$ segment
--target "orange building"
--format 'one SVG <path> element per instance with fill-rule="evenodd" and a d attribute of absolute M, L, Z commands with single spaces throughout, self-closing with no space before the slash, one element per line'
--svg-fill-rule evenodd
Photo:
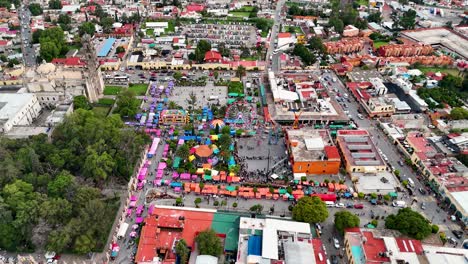
<path fill-rule="evenodd" d="M 370 43 L 372 42 L 369 38 L 361 37 L 356 37 L 354 38 L 344 38 L 338 41 L 332 42 L 325 42 L 324 45 L 326 47 L 327 53 L 332 54 L 352 53 L 361 51 L 364 47 L 366 43 Z"/>
<path fill-rule="evenodd" d="M 428 55 L 433 54 L 434 50 L 431 45 L 417 44 L 390 44 L 388 45 L 382 46 L 378 48 L 377 52 L 380 56 L 385 57 L 390 57 L 394 56 L 397 57 L 401 56 L 406 57 L 415 56 Z"/>
<path fill-rule="evenodd" d="M 318 174 L 338 174 L 341 163 L 341 159 L 337 147 L 333 145 L 333 142 L 328 130 L 318 130 L 307 127 L 296 130 L 286 130 L 286 141 L 292 167 L 293 173 Z"/>

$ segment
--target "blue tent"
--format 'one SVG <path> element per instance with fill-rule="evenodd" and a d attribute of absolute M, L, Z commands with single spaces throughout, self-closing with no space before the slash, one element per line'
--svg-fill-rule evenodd
<path fill-rule="evenodd" d="M 172 182 L 170 185 L 170 187 L 174 188 L 175 187 L 182 187 L 182 183 L 178 182 Z"/>
<path fill-rule="evenodd" d="M 349 198 L 353 195 L 351 193 L 347 192 L 345 193 L 344 194 L 345 199 L 346 198 Z"/>

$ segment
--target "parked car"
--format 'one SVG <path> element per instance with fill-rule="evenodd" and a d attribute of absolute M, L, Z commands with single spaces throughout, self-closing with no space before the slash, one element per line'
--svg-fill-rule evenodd
<path fill-rule="evenodd" d="M 404 165 L 403 161 L 399 160 L 398 163 L 400 166 L 404 166 Z"/>
<path fill-rule="evenodd" d="M 316 223 L 315 226 L 317 230 L 317 231 L 321 236 L 322 232 L 322 229 L 320 224 L 318 223 Z"/>
<path fill-rule="evenodd" d="M 338 249 L 340 248 L 340 245 L 338 239 L 334 237 L 333 239 L 334 245 L 335 248 Z"/>
<path fill-rule="evenodd" d="M 335 207 L 336 206 L 338 208 L 345 208 L 345 204 L 343 203 L 336 203 Z"/>
<path fill-rule="evenodd" d="M 426 195 L 428 193 L 421 187 L 418 189 L 419 191 L 422 195 Z"/>
<path fill-rule="evenodd" d="M 364 205 L 362 204 L 355 204 L 354 207 L 356 209 L 363 209 L 364 207 Z"/>
<path fill-rule="evenodd" d="M 424 202 L 422 202 L 420 207 L 421 207 L 422 210 L 425 210 L 426 208 L 426 203 Z"/>
<path fill-rule="evenodd" d="M 459 230 L 452 230 L 452 233 L 459 239 L 461 239 L 463 236 L 463 231 Z"/>

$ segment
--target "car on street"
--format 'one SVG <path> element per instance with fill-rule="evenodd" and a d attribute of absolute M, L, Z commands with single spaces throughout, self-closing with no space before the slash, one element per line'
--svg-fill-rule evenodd
<path fill-rule="evenodd" d="M 315 226 L 317 231 L 321 236 L 322 232 L 322 228 L 320 224 L 318 223 L 315 224 Z"/>
<path fill-rule="evenodd" d="M 362 204 L 354 204 L 354 208 L 357 209 L 363 209 L 364 207 L 364 205 Z"/>
<path fill-rule="evenodd" d="M 335 248 L 338 249 L 340 248 L 339 240 L 338 239 L 334 237 L 333 239 L 334 245 Z"/>
<path fill-rule="evenodd" d="M 422 202 L 420 207 L 421 207 L 422 210 L 425 210 L 426 208 L 426 203 L 424 202 Z"/>
<path fill-rule="evenodd" d="M 363 115 L 359 114 L 357 114 L 357 117 L 362 120 L 364 119 Z"/>
<path fill-rule="evenodd" d="M 403 161 L 399 160 L 398 163 L 400 166 L 404 166 L 404 165 Z"/>
<path fill-rule="evenodd" d="M 336 203 L 335 207 L 336 206 L 338 208 L 345 208 L 346 207 L 344 203 Z"/>
<path fill-rule="evenodd" d="M 459 230 L 452 230 L 452 233 L 459 239 L 461 239 L 463 236 L 463 231 Z"/>
<path fill-rule="evenodd" d="M 419 191 L 422 195 L 426 195 L 428 193 L 421 187 L 418 189 Z"/>

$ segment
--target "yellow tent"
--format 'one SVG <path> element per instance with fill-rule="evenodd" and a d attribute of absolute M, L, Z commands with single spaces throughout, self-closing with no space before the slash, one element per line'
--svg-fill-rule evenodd
<path fill-rule="evenodd" d="M 214 141 L 218 140 L 218 135 L 212 135 L 211 134 L 210 139 Z"/>
<path fill-rule="evenodd" d="M 203 174 L 204 172 L 205 171 L 201 168 L 198 168 L 196 172 L 196 174 Z"/>
<path fill-rule="evenodd" d="M 189 159 L 190 162 L 196 159 L 197 158 L 193 155 L 190 155 L 188 159 Z"/>

